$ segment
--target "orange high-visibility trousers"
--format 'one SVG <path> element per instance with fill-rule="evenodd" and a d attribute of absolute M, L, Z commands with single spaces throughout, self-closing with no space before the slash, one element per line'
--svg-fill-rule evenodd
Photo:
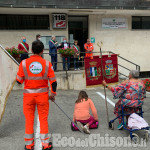
<path fill-rule="evenodd" d="M 90 57 L 92 60 L 93 56 L 93 53 L 87 53 L 86 52 L 85 57 Z"/>
<path fill-rule="evenodd" d="M 49 97 L 47 91 L 46 93 L 40 94 L 34 95 L 36 94 L 24 94 L 23 101 L 23 110 L 25 117 L 25 141 L 27 144 L 28 145 L 32 144 L 34 140 L 33 141 L 34 125 L 34 117 L 36 105 L 37 105 L 38 115 L 39 115 L 40 127 L 40 131 L 42 143 L 47 143 L 48 139 L 49 139 L 48 134 L 48 123 L 49 105 Z M 43 135 L 43 139 L 42 137 Z"/>

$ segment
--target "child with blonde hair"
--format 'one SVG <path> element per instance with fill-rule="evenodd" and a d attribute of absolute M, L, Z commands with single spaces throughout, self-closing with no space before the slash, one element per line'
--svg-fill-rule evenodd
<path fill-rule="evenodd" d="M 88 97 L 87 93 L 84 91 L 80 91 L 79 96 L 78 94 L 78 98 L 75 103 L 74 115 L 73 116 L 73 121 L 77 123 L 78 127 L 85 132 L 85 133 L 90 134 L 90 132 L 89 128 L 91 129 L 98 128 L 98 118 L 97 111 L 92 100 L 89 98 Z M 77 131 L 78 129 L 72 122 L 71 126 L 73 131 Z M 91 109 L 93 116 L 90 114 L 90 109 Z"/>

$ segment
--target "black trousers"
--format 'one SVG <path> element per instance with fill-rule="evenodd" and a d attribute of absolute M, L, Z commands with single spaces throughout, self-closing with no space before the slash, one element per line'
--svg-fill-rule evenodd
<path fill-rule="evenodd" d="M 22 54 L 21 55 L 21 61 L 28 58 L 28 54 L 26 53 Z"/>

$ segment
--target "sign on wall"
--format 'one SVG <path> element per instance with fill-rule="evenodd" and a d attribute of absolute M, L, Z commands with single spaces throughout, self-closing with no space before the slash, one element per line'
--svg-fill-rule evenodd
<path fill-rule="evenodd" d="M 91 37 L 91 43 L 95 43 L 95 37 Z"/>
<path fill-rule="evenodd" d="M 67 21 L 66 20 L 66 14 L 52 14 L 53 22 L 53 28 L 66 28 Z"/>
<path fill-rule="evenodd" d="M 105 29 L 127 29 L 128 28 L 127 19 L 125 18 L 102 18 L 102 28 Z"/>

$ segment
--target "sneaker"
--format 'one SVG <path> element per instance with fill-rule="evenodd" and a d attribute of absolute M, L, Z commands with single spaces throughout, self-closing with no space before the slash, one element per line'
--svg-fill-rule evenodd
<path fill-rule="evenodd" d="M 84 132 L 88 134 L 90 134 L 89 128 L 86 124 L 83 129 Z"/>
<path fill-rule="evenodd" d="M 26 145 L 25 146 L 25 150 L 34 150 L 34 146 Z"/>
<path fill-rule="evenodd" d="M 121 130 L 123 128 L 123 124 L 121 123 L 120 123 L 117 128 L 119 130 Z"/>
<path fill-rule="evenodd" d="M 52 142 L 49 142 L 48 147 L 46 147 L 42 146 L 42 150 L 52 150 L 53 149 Z"/>
<path fill-rule="evenodd" d="M 73 69 L 76 71 L 78 69 Z"/>
<path fill-rule="evenodd" d="M 77 69 L 80 70 L 80 68 Z"/>
<path fill-rule="evenodd" d="M 81 122 L 77 121 L 78 128 L 79 128 L 82 132 L 84 127 L 83 124 Z"/>

